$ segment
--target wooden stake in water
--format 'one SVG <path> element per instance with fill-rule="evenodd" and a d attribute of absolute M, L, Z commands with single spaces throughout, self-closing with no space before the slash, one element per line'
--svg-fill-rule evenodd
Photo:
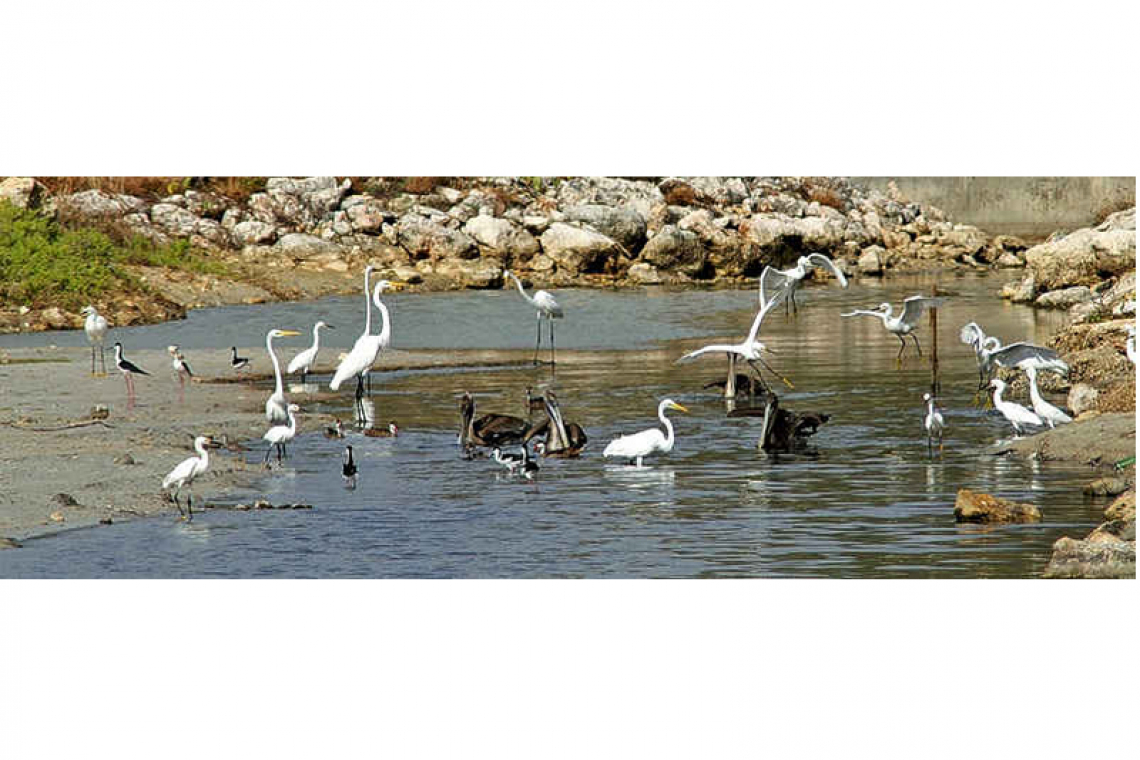
<path fill-rule="evenodd" d="M 931 363 L 931 395 L 937 397 L 940 391 L 938 349 L 938 335 L 937 324 L 938 310 L 936 306 L 929 310 L 930 314 L 930 325 L 932 336 Z M 937 297 L 938 293 L 937 285 L 936 283 L 931 286 L 931 297 Z"/>

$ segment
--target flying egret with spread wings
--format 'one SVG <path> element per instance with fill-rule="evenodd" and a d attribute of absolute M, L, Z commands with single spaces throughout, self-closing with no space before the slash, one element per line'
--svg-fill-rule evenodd
<path fill-rule="evenodd" d="M 918 325 L 919 319 L 926 308 L 935 308 L 943 304 L 946 298 L 920 296 L 916 295 L 905 299 L 902 314 L 893 316 L 893 307 L 888 303 L 882 303 L 874 310 L 858 310 L 840 315 L 844 317 L 861 316 L 873 316 L 882 320 L 884 328 L 899 339 L 901 344 L 895 363 L 901 364 L 901 359 L 906 347 L 905 336 L 909 335 L 913 338 L 920 357 L 922 354 L 921 347 L 917 338 L 913 331 Z"/>
<path fill-rule="evenodd" d="M 787 313 L 789 306 L 793 312 L 799 311 L 795 299 L 795 292 L 808 274 L 809 269 L 816 267 L 827 269 L 836 277 L 843 288 L 848 287 L 848 282 L 844 274 L 838 266 L 828 257 L 818 253 L 813 253 L 806 256 L 799 257 L 795 266 L 786 270 L 778 270 L 767 266 L 763 272 L 761 285 L 770 295 L 775 296 L 782 291 L 786 291 L 785 309 Z"/>
<path fill-rule="evenodd" d="M 984 388 L 995 366 L 1026 370 L 1030 367 L 1038 371 L 1050 371 L 1062 375 L 1068 372 L 1068 366 L 1055 350 L 1020 341 L 1003 347 L 1000 340 L 994 336 L 987 336 L 976 323 L 970 322 L 961 329 L 959 337 L 962 342 L 973 346 L 979 367 L 980 381 L 979 389 Z"/>

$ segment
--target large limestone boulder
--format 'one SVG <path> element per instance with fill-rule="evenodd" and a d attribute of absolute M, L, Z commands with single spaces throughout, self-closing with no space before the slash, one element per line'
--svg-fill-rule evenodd
<path fill-rule="evenodd" d="M 1054 543 L 1052 556 L 1043 575 L 1048 578 L 1135 578 L 1136 572 L 1135 535 L 1135 517 L 1131 520 L 1123 519 L 1111 520 L 1099 526 L 1083 540 L 1062 537 Z"/>
<path fill-rule="evenodd" d="M 46 192 L 45 187 L 33 178 L 23 177 L 10 177 L 0 182 L 0 202 L 6 202 L 19 208 L 27 209 L 36 207 Z"/>
<path fill-rule="evenodd" d="M 1035 302 L 1037 306 L 1047 308 L 1069 308 L 1077 304 L 1084 303 L 1092 300 L 1095 296 L 1089 287 L 1081 285 L 1065 288 L 1044 293 L 1037 297 Z"/>
<path fill-rule="evenodd" d="M 254 220 L 249 220 L 235 223 L 230 230 L 232 238 L 236 244 L 242 247 L 249 245 L 271 245 L 276 238 L 276 231 L 273 225 Z"/>
<path fill-rule="evenodd" d="M 668 203 L 683 206 L 697 205 L 714 206 L 724 206 L 742 204 L 750 195 L 747 185 L 740 178 L 710 177 L 669 177 L 658 183 L 658 188 Z"/>
<path fill-rule="evenodd" d="M 672 269 L 691 276 L 699 274 L 706 266 L 707 254 L 697 234 L 669 224 L 660 230 L 642 249 L 641 258 L 659 269 Z"/>
<path fill-rule="evenodd" d="M 338 183 L 334 177 L 313 177 L 309 178 L 271 178 L 267 180 L 265 192 L 255 194 L 250 197 L 248 205 L 251 215 L 259 221 L 294 230 L 311 229 L 340 206 L 343 199 L 351 187 L 351 181 L 346 179 Z"/>
<path fill-rule="evenodd" d="M 583 204 L 565 209 L 563 215 L 566 221 L 574 221 L 586 224 L 595 230 L 618 242 L 632 255 L 638 251 L 646 238 L 646 220 L 636 209 L 629 207 L 613 207 L 596 204 Z"/>
<path fill-rule="evenodd" d="M 665 200 L 654 183 L 647 181 L 605 177 L 583 177 L 570 179 L 559 183 L 556 192 L 556 203 L 561 209 L 586 204 L 596 204 L 611 207 L 628 207 L 634 209 L 644 218 L 648 218 L 652 208 Z"/>
<path fill-rule="evenodd" d="M 462 231 L 445 226 L 444 219 L 446 215 L 441 214 L 439 218 L 431 218 L 418 211 L 408 213 L 401 217 L 396 226 L 399 244 L 403 247 L 416 259 L 476 258 L 480 254 L 474 240 Z"/>
<path fill-rule="evenodd" d="M 1034 274 L 1041 289 L 1050 290 L 1077 285 L 1096 285 L 1104 274 L 1122 274 L 1135 269 L 1135 208 L 1110 215 L 1099 227 L 1081 229 L 1028 249 L 1025 254 L 1027 264 Z"/>
<path fill-rule="evenodd" d="M 465 288 L 480 289 L 500 288 L 503 282 L 502 267 L 497 260 L 480 258 L 471 260 L 461 259 L 450 259 L 439 262 L 434 268 L 434 274 L 453 280 L 457 284 Z"/>
<path fill-rule="evenodd" d="M 883 259 L 886 252 L 881 246 L 874 245 L 867 248 L 860 255 L 857 261 L 857 268 L 860 273 L 866 275 L 878 275 L 882 274 L 883 268 Z"/>
<path fill-rule="evenodd" d="M 336 244 L 313 235 L 302 233 L 290 233 L 281 237 L 277 242 L 275 248 L 280 251 L 289 255 L 294 258 L 305 258 L 329 254 L 336 254 L 342 249 Z"/>
<path fill-rule="evenodd" d="M 960 489 L 957 495 L 954 512 L 956 522 L 991 523 L 1009 523 L 1040 522 L 1041 512 L 1032 504 L 1020 503 L 967 489 Z"/>
<path fill-rule="evenodd" d="M 380 235 L 385 222 L 395 222 L 397 217 L 385 209 L 379 201 L 369 196 L 358 196 L 347 197 L 341 204 L 347 221 L 354 233 L 373 235 Z"/>
<path fill-rule="evenodd" d="M 539 251 L 539 241 L 526 230 L 506 219 L 483 215 L 470 218 L 464 226 L 463 231 L 481 245 L 498 253 L 523 258 L 529 258 Z"/>
<path fill-rule="evenodd" d="M 544 253 L 557 264 L 560 270 L 569 274 L 601 271 L 607 258 L 618 255 L 620 251 L 618 244 L 607 236 L 587 227 L 577 227 L 561 222 L 555 222 L 543 233 L 540 240 Z"/>
<path fill-rule="evenodd" d="M 145 212 L 146 205 L 141 199 L 121 194 L 113 194 L 100 190 L 94 189 L 60 197 L 57 201 L 57 207 L 61 213 L 69 213 L 81 216 L 101 218 L 118 217 L 133 213 Z"/>

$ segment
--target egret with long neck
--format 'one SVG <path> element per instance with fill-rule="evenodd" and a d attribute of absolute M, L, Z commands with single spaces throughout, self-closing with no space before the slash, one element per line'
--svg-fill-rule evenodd
<path fill-rule="evenodd" d="M 266 335 L 266 347 L 273 365 L 275 377 L 275 390 L 267 400 L 265 406 L 265 414 L 268 421 L 271 425 L 277 425 L 284 424 L 288 418 L 287 403 L 284 392 L 281 368 L 273 347 L 273 339 L 279 337 L 298 336 L 299 332 L 291 330 L 272 329 Z"/>
<path fill-rule="evenodd" d="M 287 373 L 292 374 L 300 372 L 302 376 L 302 383 L 315 364 L 320 344 L 319 336 L 321 328 L 336 329 L 323 321 L 318 321 L 313 328 L 313 343 L 309 348 L 299 353 L 292 359 L 287 367 Z"/>
<path fill-rule="evenodd" d="M 380 299 L 381 293 L 386 289 L 398 290 L 403 284 L 382 279 L 374 287 L 371 300 L 366 308 L 366 324 L 364 333 L 358 338 L 352 349 L 341 361 L 330 383 L 330 389 L 336 391 L 349 378 L 355 376 L 358 380 L 355 396 L 358 419 L 365 420 L 365 414 L 362 402 L 364 391 L 364 378 L 383 349 L 390 345 L 391 335 L 391 321 L 387 307 Z M 375 304 L 383 319 L 383 325 L 379 334 L 375 335 L 371 334 L 371 303 Z M 370 273 L 371 267 L 366 270 L 366 280 Z"/>
<path fill-rule="evenodd" d="M 544 318 L 549 321 L 549 328 L 551 359 L 551 364 L 555 365 L 555 345 L 553 320 L 563 318 L 564 313 L 562 308 L 550 293 L 544 290 L 537 290 L 532 297 L 526 293 L 521 282 L 518 277 L 508 270 L 504 270 L 504 274 L 513 280 L 520 294 L 536 311 L 537 322 L 536 343 L 533 364 L 538 366 L 541 337 L 541 325 Z"/>
<path fill-rule="evenodd" d="M 1030 394 L 1033 411 L 1053 429 L 1058 424 L 1072 422 L 1072 417 L 1047 401 L 1041 396 L 1036 381 L 1037 371 L 1035 367 L 1030 366 L 1025 368 L 1030 384 Z"/>
<path fill-rule="evenodd" d="M 671 399 L 665 399 L 660 402 L 657 416 L 666 430 L 663 434 L 659 428 L 653 428 L 634 434 L 620 437 L 611 441 L 603 451 L 603 456 L 629 460 L 630 464 L 642 467 L 644 457 L 657 453 L 668 453 L 674 446 L 675 438 L 673 425 L 664 413 L 668 408 L 688 413 L 687 409 Z"/>
<path fill-rule="evenodd" d="M 1011 424 L 1014 428 L 1016 435 L 1020 435 L 1026 426 L 1044 426 L 1044 422 L 1038 415 L 1021 405 L 1003 400 L 1001 395 L 1006 387 L 1005 382 L 995 377 L 990 384 L 994 389 L 993 400 L 994 406 Z"/>

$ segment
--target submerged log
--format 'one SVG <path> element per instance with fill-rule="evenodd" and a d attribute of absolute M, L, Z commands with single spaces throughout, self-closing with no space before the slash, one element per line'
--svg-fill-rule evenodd
<path fill-rule="evenodd" d="M 779 453 L 800 450 L 806 447 L 807 439 L 818 431 L 819 427 L 830 419 L 830 415 L 818 412 L 809 412 L 799 413 L 779 408 L 779 398 L 774 392 L 767 391 L 762 394 L 765 403 L 761 406 L 740 407 L 729 412 L 729 417 L 763 417 L 762 433 L 758 447 L 766 452 Z"/>

